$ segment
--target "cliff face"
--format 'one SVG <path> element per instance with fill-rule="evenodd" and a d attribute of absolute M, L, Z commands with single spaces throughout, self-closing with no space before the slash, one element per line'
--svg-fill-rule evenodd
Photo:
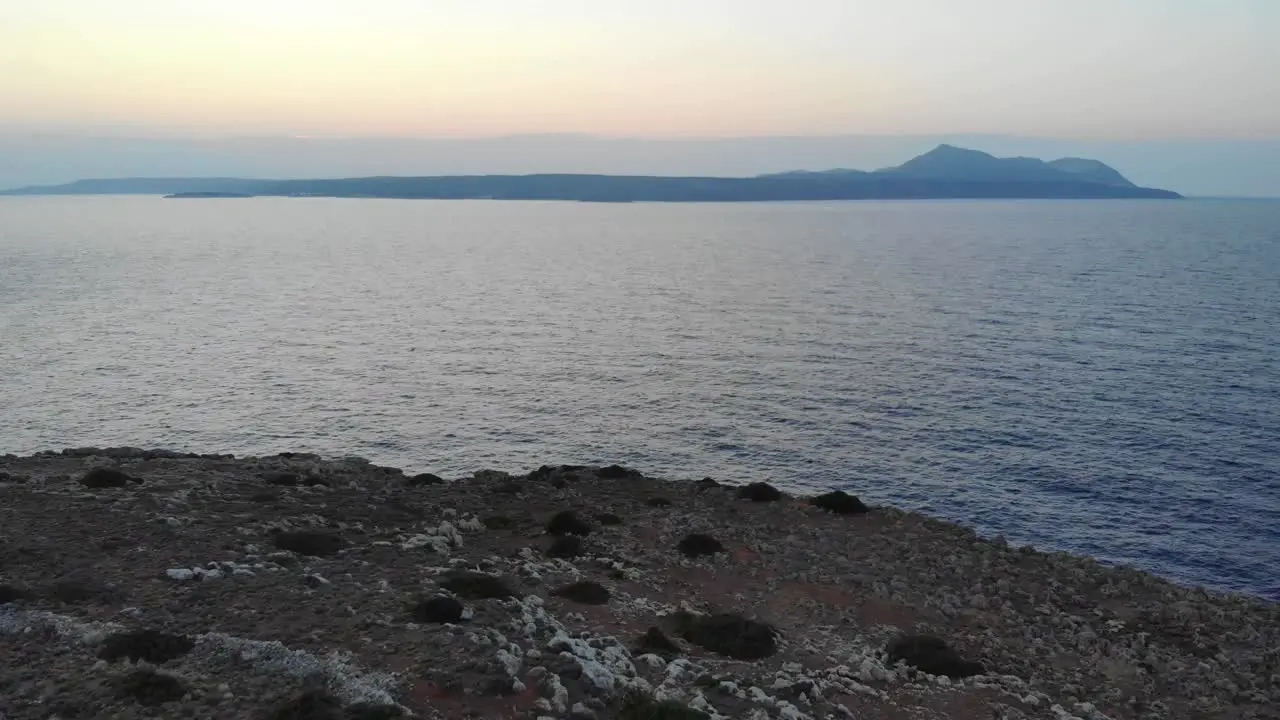
<path fill-rule="evenodd" d="M 1178 587 L 1143 573 L 983 539 L 957 526 L 889 508 L 868 508 L 849 494 L 796 498 L 763 484 L 735 487 L 712 481 L 666 482 L 623 467 L 547 466 L 523 475 L 484 470 L 459 480 L 294 452 L 259 458 L 86 448 L 27 457 L 0 456 L 0 709 L 9 720 L 61 717 L 334 718 L 677 717 L 681 718 L 996 717 L 1042 720 L 1080 718 L 1276 718 L 1280 689 L 1274 684 L 1273 649 L 1280 645 L 1280 608 L 1275 604 Z"/>

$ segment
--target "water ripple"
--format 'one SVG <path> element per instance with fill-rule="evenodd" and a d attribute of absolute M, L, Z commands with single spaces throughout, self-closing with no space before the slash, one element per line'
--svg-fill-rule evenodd
<path fill-rule="evenodd" d="M 697 206 L 273 199 L 173 203 L 151 198 L 3 198 L 0 211 L 0 440 L 11 453 L 93 443 L 262 454 L 292 449 L 358 455 L 411 469 L 461 474 L 484 466 L 515 470 L 550 462 L 622 462 L 671 477 L 770 480 L 801 491 L 843 486 L 873 501 L 923 509 L 1020 542 L 1087 553 L 1211 587 L 1280 596 L 1280 203 L 937 202 Z"/>

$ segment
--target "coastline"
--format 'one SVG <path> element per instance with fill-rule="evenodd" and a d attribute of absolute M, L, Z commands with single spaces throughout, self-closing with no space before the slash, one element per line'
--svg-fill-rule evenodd
<path fill-rule="evenodd" d="M 303 454 L 241 459 L 126 449 L 0 457 L 0 588 L 13 601 L 0 607 L 0 711 L 6 719 L 47 717 L 56 702 L 87 717 L 144 717 L 159 686 L 173 687 L 163 712 L 201 718 L 263 717 L 303 697 L 346 705 L 344 717 L 540 717 L 624 717 L 634 696 L 657 696 L 714 718 L 1280 718 L 1280 603 L 1180 586 L 1138 570 L 1103 565 L 1090 558 L 1011 547 L 957 525 L 889 507 L 837 515 L 794 496 L 753 502 L 728 482 L 670 482 L 621 468 L 548 467 L 523 476 L 488 470 L 451 482 L 351 460 L 330 460 Z M 735 660 L 696 624 L 727 613 L 771 626 L 774 653 Z M 106 637 L 133 630 L 159 630 L 190 643 L 185 653 L 149 664 L 100 659 Z M 929 665 L 943 652 L 914 662 L 958 676 L 928 674 L 891 661 L 887 650 L 906 633 L 944 640 L 960 664 Z M 511 596 L 484 599 L 472 589 L 441 590 L 463 568 L 500 578 Z M 455 596 L 471 617 L 443 623 L 423 619 L 418 600 Z M 580 542 L 548 535 L 548 522 L 563 510 L 577 513 Z M 692 532 L 710 536 L 724 551 L 686 557 L 681 544 Z M 556 591 L 583 580 L 608 590 L 605 603 Z M 95 489 L 81 483 L 95 467 L 120 471 L 128 479 Z M 639 646 L 651 626 L 674 643 L 665 649 Z M 282 539 L 309 534 L 322 545 L 289 549 Z M 755 626 L 738 624 L 724 632 L 760 640 Z M 329 695 L 303 695 L 320 677 Z"/>

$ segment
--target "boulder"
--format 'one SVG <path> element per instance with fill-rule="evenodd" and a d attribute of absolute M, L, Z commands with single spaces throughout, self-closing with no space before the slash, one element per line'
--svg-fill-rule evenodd
<path fill-rule="evenodd" d="M 679 655 L 681 651 L 678 645 L 664 634 L 659 627 L 650 627 L 646 633 L 640 638 L 633 652 L 634 655 L 653 654 L 666 658 L 670 658 Z"/>
<path fill-rule="evenodd" d="M 590 524 L 582 520 L 572 511 L 562 511 L 553 516 L 546 526 L 547 533 L 554 535 L 576 535 L 585 536 L 590 534 L 592 530 Z"/>
<path fill-rule="evenodd" d="M 869 508 L 857 497 L 840 490 L 827 493 L 810 498 L 809 504 L 836 514 L 859 514 L 869 512 Z"/>
<path fill-rule="evenodd" d="M 92 603 L 109 604 L 120 599 L 120 593 L 97 580 L 85 578 L 64 578 L 56 581 L 51 584 L 48 591 L 48 597 L 66 604 L 73 605 Z"/>
<path fill-rule="evenodd" d="M 279 549 L 294 552 L 301 555 L 319 557 L 334 555 L 341 551 L 345 544 L 342 538 L 335 533 L 320 531 L 290 531 L 277 533 L 273 539 L 274 545 Z"/>
<path fill-rule="evenodd" d="M 707 555 L 712 555 L 726 550 L 718 540 L 709 535 L 701 533 L 693 533 L 688 535 L 678 543 L 677 548 L 681 554 L 691 558 Z"/>
<path fill-rule="evenodd" d="M 301 479 L 298 474 L 289 472 L 271 472 L 262 474 L 262 479 L 269 484 L 274 485 L 288 487 L 296 486 L 300 483 Z"/>
<path fill-rule="evenodd" d="M 460 597 L 476 600 L 481 599 L 503 599 L 515 597 L 515 593 L 504 580 L 496 576 L 473 571 L 450 571 L 445 577 L 440 586 Z"/>
<path fill-rule="evenodd" d="M 91 489 L 101 489 L 126 487 L 130 483 L 139 483 L 143 481 L 113 468 L 98 467 L 90 470 L 80 479 L 80 484 Z"/>
<path fill-rule="evenodd" d="M 530 481 L 541 481 L 553 478 L 570 475 L 584 469 L 584 466 L 576 465 L 562 465 L 558 466 L 544 465 L 532 472 L 527 476 Z"/>
<path fill-rule="evenodd" d="M 356 703 L 346 708 L 345 720 L 394 720 L 404 717 L 404 712 L 399 706 L 386 704 L 372 703 Z"/>
<path fill-rule="evenodd" d="M 777 652 L 776 631 L 771 625 L 751 620 L 737 613 L 722 613 L 704 616 L 697 616 L 687 613 L 679 613 L 676 617 L 679 633 L 684 639 L 707 650 L 739 660 L 752 661 L 771 656 Z"/>
<path fill-rule="evenodd" d="M 755 502 L 773 502 L 782 499 L 782 493 L 770 484 L 762 482 L 757 482 L 746 485 L 738 490 L 738 498 L 745 499 Z"/>
<path fill-rule="evenodd" d="M 627 701 L 622 708 L 617 716 L 617 720 L 710 720 L 710 716 L 704 712 L 692 709 L 674 700 L 664 700 L 660 701 L 653 698 L 636 697 Z"/>
<path fill-rule="evenodd" d="M 552 558 L 569 559 L 577 557 L 581 555 L 583 550 L 583 541 L 579 536 L 573 535 L 559 536 L 552 542 L 546 553 L 547 556 Z"/>
<path fill-rule="evenodd" d="M 0 584 L 0 605 L 14 602 L 28 598 L 30 594 L 28 591 L 20 587 L 6 584 Z"/>
<path fill-rule="evenodd" d="M 480 520 L 485 527 L 489 529 L 510 529 L 515 527 L 517 523 L 514 519 L 507 516 L 498 515 L 496 516 L 488 516 Z"/>
<path fill-rule="evenodd" d="M 141 705 L 152 707 L 180 700 L 189 692 L 186 686 L 178 677 L 146 668 L 140 668 L 126 675 L 118 680 L 118 691 L 121 696 L 131 698 Z"/>
<path fill-rule="evenodd" d="M 293 697 L 270 710 L 265 717 L 269 720 L 346 720 L 340 700 L 324 690 L 308 690 Z"/>
<path fill-rule="evenodd" d="M 135 662 L 142 660 L 155 664 L 160 664 L 184 656 L 194 648 L 195 642 L 186 636 L 172 634 L 150 629 L 131 632 L 114 633 L 106 637 L 101 645 L 97 654 L 98 658 L 109 661 L 125 658 Z"/>
<path fill-rule="evenodd" d="M 443 624 L 448 623 L 455 624 L 461 621 L 464 607 L 457 599 L 445 596 L 437 596 L 432 598 L 419 600 L 413 608 L 411 614 L 416 621 Z"/>
<path fill-rule="evenodd" d="M 600 605 L 607 604 L 611 598 L 608 590 L 598 583 L 591 581 L 581 581 L 564 586 L 552 591 L 552 595 L 564 598 L 576 603 L 594 605 Z"/>

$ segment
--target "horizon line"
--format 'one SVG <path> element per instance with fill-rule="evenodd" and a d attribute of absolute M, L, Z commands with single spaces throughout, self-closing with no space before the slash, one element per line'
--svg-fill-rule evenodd
<path fill-rule="evenodd" d="M 119 132 L 0 128 L 0 136 L 13 135 L 92 139 L 179 140 L 210 141 L 259 140 L 338 141 L 447 141 L 458 142 L 490 140 L 549 139 L 569 139 L 666 142 L 719 142 L 749 140 L 795 140 L 857 138 L 898 139 L 975 138 L 1103 143 L 1220 142 L 1280 142 L 1280 135 L 1168 135 L 1140 137 L 1126 136 L 1068 135 L 958 131 L 893 133 L 881 132 L 744 134 L 732 135 L 608 133 L 565 131 L 481 134 L 321 134 L 281 132 L 275 133 L 232 133 L 184 132 L 158 130 L 149 135 L 146 131 L 132 130 Z"/>

